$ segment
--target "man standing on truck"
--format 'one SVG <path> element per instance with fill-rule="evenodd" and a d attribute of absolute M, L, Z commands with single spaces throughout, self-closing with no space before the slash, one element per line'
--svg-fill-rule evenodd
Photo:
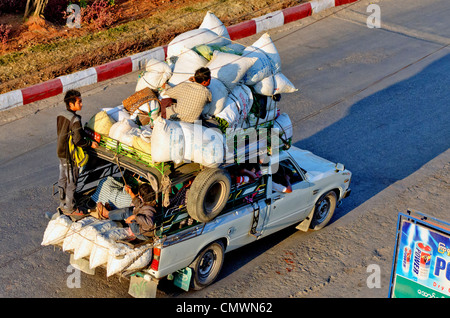
<path fill-rule="evenodd" d="M 84 213 L 76 208 L 76 203 L 74 198 L 74 194 L 76 189 L 79 172 L 79 167 L 73 161 L 69 152 L 69 135 L 72 135 L 72 139 L 75 146 L 86 148 L 90 147 L 94 148 L 98 148 L 98 143 L 87 139 L 81 124 L 81 116 L 75 113 L 83 108 L 82 100 L 80 92 L 75 90 L 68 90 L 64 98 L 66 109 L 57 115 L 57 154 L 60 162 L 59 167 L 60 174 L 59 175 L 58 186 L 60 201 L 60 208 L 63 213 L 77 219 L 84 217 Z"/>
<path fill-rule="evenodd" d="M 210 68 L 202 67 L 195 71 L 195 75 L 188 80 L 190 81 L 183 82 L 171 88 L 166 84 L 163 85 L 164 95 L 176 100 L 176 104 L 173 104 L 165 109 L 167 119 L 177 119 L 186 122 L 193 123 L 197 120 L 199 120 L 204 108 L 207 103 L 212 101 L 212 95 L 210 91 L 207 87 L 209 86 L 211 79 L 211 73 L 209 69 Z"/>

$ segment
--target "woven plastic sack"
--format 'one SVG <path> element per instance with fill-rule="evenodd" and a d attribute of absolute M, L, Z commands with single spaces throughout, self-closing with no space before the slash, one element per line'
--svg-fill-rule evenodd
<path fill-rule="evenodd" d="M 97 220 L 94 224 L 90 224 L 86 226 L 80 230 L 79 234 L 82 238 L 80 242 L 74 251 L 74 259 L 77 260 L 89 256 L 95 243 L 96 234 L 105 232 L 117 226 L 113 221 L 107 220 Z"/>
<path fill-rule="evenodd" d="M 227 29 L 223 23 L 221 21 L 215 14 L 210 11 L 208 11 L 205 16 L 199 28 L 202 29 L 208 29 L 212 31 L 225 40 L 229 40 L 228 41 L 224 41 L 226 45 L 231 43 L 229 34 Z"/>
<path fill-rule="evenodd" d="M 194 51 L 190 49 L 186 49 L 186 51 L 181 55 L 179 57 L 175 64 L 172 77 L 168 80 L 170 85 L 174 86 L 182 82 L 188 81 L 190 77 L 194 76 L 196 70 L 200 68 L 205 66 L 208 62 L 205 58 L 201 56 Z"/>
<path fill-rule="evenodd" d="M 159 117 L 154 124 L 151 141 L 151 154 L 153 162 L 163 162 L 174 161 L 175 163 L 179 163 L 183 161 L 184 151 L 184 135 L 179 122 L 164 119 Z"/>
<path fill-rule="evenodd" d="M 219 80 L 215 78 L 212 78 L 210 84 L 207 88 L 211 91 L 212 98 L 211 102 L 206 104 L 202 113 L 206 117 L 208 117 L 220 113 L 223 109 L 225 105 L 229 92 L 225 85 Z"/>
<path fill-rule="evenodd" d="M 41 243 L 42 246 L 55 245 L 61 243 L 64 239 L 72 223 L 69 217 L 65 216 L 66 215 L 61 215 L 54 219 L 49 222 L 43 236 L 43 239 Z"/>
<path fill-rule="evenodd" d="M 86 125 L 86 127 L 87 127 L 96 132 L 103 135 L 108 135 L 111 127 L 115 122 L 109 117 L 106 111 L 100 111 L 92 117 Z"/>
<path fill-rule="evenodd" d="M 206 44 L 223 46 L 229 43 L 229 40 L 221 37 L 214 32 L 208 29 L 203 28 L 199 28 L 182 33 L 177 36 L 168 44 L 167 51 L 167 57 L 169 64 L 175 62 L 186 50 L 191 49 L 196 46 L 202 44 Z"/>
<path fill-rule="evenodd" d="M 83 228 L 84 228 L 90 224 L 94 223 L 97 219 L 96 219 L 92 217 L 87 217 L 72 223 L 64 239 L 62 249 L 63 247 L 63 251 L 72 251 L 76 249 L 79 245 L 81 242 L 83 238 L 80 234 Z"/>
<path fill-rule="evenodd" d="M 126 269 L 129 270 L 135 270 L 144 267 L 149 264 L 152 258 L 152 245 L 144 245 L 140 247 L 134 249 L 124 244 L 119 243 L 116 248 L 110 250 L 110 251 L 107 263 L 107 278 Z"/>
<path fill-rule="evenodd" d="M 184 162 L 195 162 L 207 166 L 213 167 L 223 163 L 224 155 L 223 134 L 218 129 L 208 128 L 199 124 L 180 122 L 180 125 L 183 131 L 185 144 L 184 155 Z"/>
<path fill-rule="evenodd" d="M 253 65 L 256 62 L 257 58 L 242 57 L 238 55 L 216 51 L 214 51 L 213 57 L 210 62 L 206 66 L 211 70 L 211 77 L 219 79 L 230 91 L 239 83 L 246 73 Z"/>
<path fill-rule="evenodd" d="M 164 61 L 160 61 L 153 58 L 147 61 L 145 72 L 139 79 L 135 90 L 136 92 L 141 90 L 146 87 L 148 87 L 153 90 L 157 90 L 159 88 L 165 83 L 167 82 L 172 75 L 172 71 L 170 66 L 166 63 Z"/>
<path fill-rule="evenodd" d="M 103 233 L 99 233 L 96 235 L 95 242 L 91 251 L 89 258 L 89 265 L 92 270 L 97 267 L 108 263 L 107 262 L 109 257 L 110 251 L 117 247 L 118 243 L 116 241 L 125 239 L 129 238 L 128 229 L 126 228 L 114 228 L 114 229 L 107 231 Z"/>
<path fill-rule="evenodd" d="M 288 93 L 292 93 L 298 91 L 295 87 L 284 74 L 278 72 L 277 74 L 267 77 L 253 85 L 253 87 L 256 93 L 261 95 L 270 96 L 277 94 Z"/>

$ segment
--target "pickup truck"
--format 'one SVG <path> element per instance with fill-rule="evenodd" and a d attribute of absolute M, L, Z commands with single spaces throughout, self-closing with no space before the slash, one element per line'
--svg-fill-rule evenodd
<path fill-rule="evenodd" d="M 261 165 L 261 172 L 258 178 L 242 184 L 235 184 L 233 175 L 239 165 L 235 163 L 220 167 L 212 168 L 193 163 L 175 165 L 159 164 L 145 164 L 145 158 L 138 158 L 126 148 L 118 152 L 120 146 L 107 138 L 102 136 L 101 147 L 90 151 L 89 164 L 80 175 L 77 192 L 78 199 L 89 198 L 96 189 L 100 181 L 108 176 L 114 176 L 118 179 L 122 179 L 126 173 L 151 184 L 154 189 L 159 189 L 158 198 L 159 203 L 164 202 L 164 195 L 175 193 L 187 185 L 191 186 L 187 191 L 185 204 L 162 206 L 156 220 L 158 227 L 153 238 L 147 245 L 152 252 L 151 261 L 137 270 L 122 270 L 119 274 L 130 279 L 130 294 L 135 297 L 155 297 L 159 280 L 164 278 L 173 279 L 175 284 L 186 291 L 190 289 L 199 290 L 213 283 L 220 273 L 224 259 L 225 253 L 251 243 L 287 227 L 297 224 L 297 229 L 304 231 L 322 229 L 332 218 L 335 210 L 342 200 L 348 197 L 350 193 L 351 173 L 340 163 L 336 164 L 294 146 L 287 147 Z M 289 175 L 291 188 L 291 192 L 276 191 L 274 186 L 277 173 Z M 89 256 L 76 260 L 71 257 L 71 265 L 93 275 L 96 269 L 89 266 Z M 53 219 L 62 214 L 56 213 Z"/>

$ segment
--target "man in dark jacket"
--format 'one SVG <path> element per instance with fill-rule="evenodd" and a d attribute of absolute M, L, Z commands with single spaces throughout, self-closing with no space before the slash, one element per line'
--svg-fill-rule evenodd
<path fill-rule="evenodd" d="M 131 235 L 130 239 L 136 238 L 140 240 L 147 240 L 153 236 L 153 232 L 156 227 L 155 222 L 156 211 L 155 207 L 156 203 L 154 193 L 149 183 L 142 183 L 138 189 L 138 195 L 134 194 L 129 186 L 125 186 L 125 190 L 132 197 L 132 207 L 125 208 L 108 211 L 100 201 L 97 205 L 97 210 L 99 217 L 104 219 L 108 218 L 114 221 L 124 221 L 128 224 L 131 231 L 130 235 Z"/>
<path fill-rule="evenodd" d="M 75 112 L 82 110 L 82 101 L 80 92 L 73 90 L 68 90 L 64 99 L 67 109 L 58 114 L 57 119 L 57 154 L 60 161 L 59 168 L 60 172 L 58 185 L 60 200 L 60 208 L 64 214 L 69 215 L 75 218 L 80 218 L 84 216 L 83 212 L 77 209 L 74 194 L 76 189 L 79 172 L 79 167 L 73 163 L 69 153 L 68 139 L 71 131 L 73 140 L 75 145 L 84 148 L 90 147 L 94 148 L 98 148 L 98 143 L 89 141 L 86 137 L 81 122 L 81 116 Z"/>

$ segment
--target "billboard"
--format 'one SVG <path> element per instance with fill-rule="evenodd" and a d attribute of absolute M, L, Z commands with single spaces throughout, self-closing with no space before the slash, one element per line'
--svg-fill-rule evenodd
<path fill-rule="evenodd" d="M 417 212 L 408 211 L 408 214 L 399 213 L 397 231 L 396 243 L 393 260 L 389 293 L 389 297 L 394 298 L 450 298 L 450 225 L 446 223 Z"/>

